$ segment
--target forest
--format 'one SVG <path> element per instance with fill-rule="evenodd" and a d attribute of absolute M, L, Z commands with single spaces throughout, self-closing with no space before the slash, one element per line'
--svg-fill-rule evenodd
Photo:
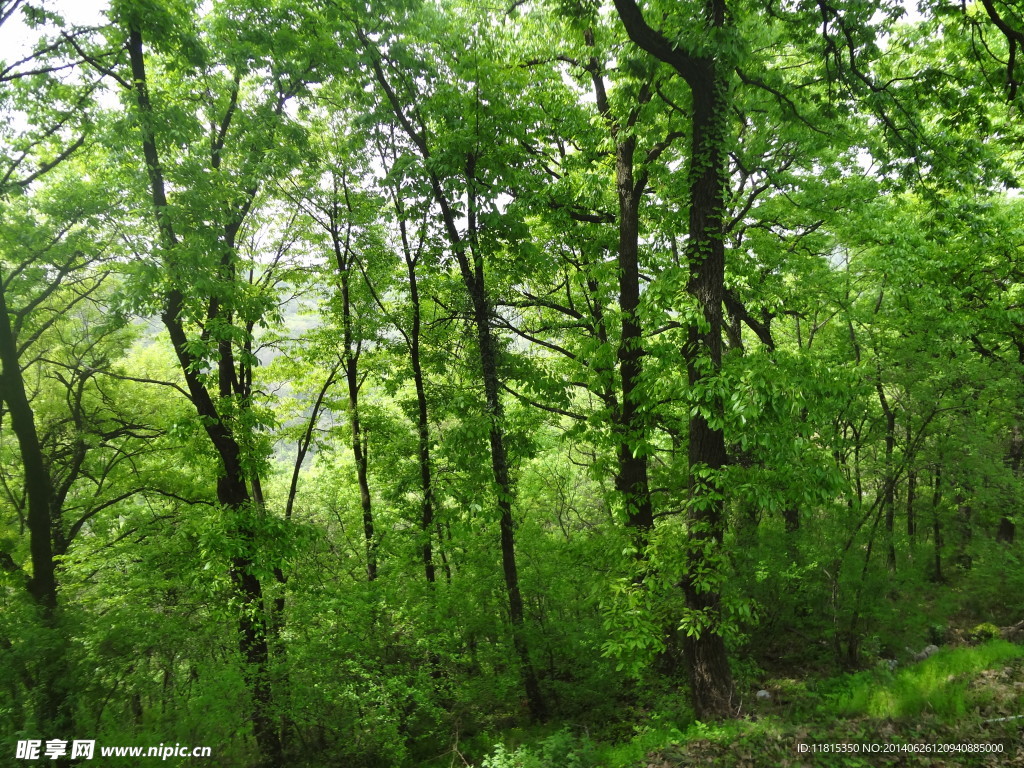
<path fill-rule="evenodd" d="M 226 768 L 615 768 L 1024 765 L 1024 754 L 1024 465 L 1024 10 L 1017 0 L 356 0 L 0 0 L 0 763 L 12 765 L 214 765 Z"/>

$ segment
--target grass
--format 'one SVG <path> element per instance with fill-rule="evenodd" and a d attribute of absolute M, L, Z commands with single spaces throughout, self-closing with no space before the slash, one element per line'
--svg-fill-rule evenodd
<path fill-rule="evenodd" d="M 836 713 L 847 717 L 864 716 L 893 719 L 913 717 L 925 713 L 932 713 L 942 718 L 959 718 L 983 704 L 984 693 L 970 684 L 982 671 L 1024 658 L 1024 648 L 1004 641 L 994 641 L 982 646 L 942 649 L 924 661 L 897 670 L 893 673 L 871 672 L 852 675 L 847 680 L 847 689 L 832 698 Z"/>

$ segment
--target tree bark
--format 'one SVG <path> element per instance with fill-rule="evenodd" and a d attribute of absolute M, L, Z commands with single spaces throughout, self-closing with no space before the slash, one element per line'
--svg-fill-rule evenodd
<path fill-rule="evenodd" d="M 642 373 L 643 341 L 642 329 L 637 313 L 640 297 L 639 254 L 639 221 L 640 203 L 646 183 L 646 174 L 641 172 L 639 181 L 633 177 L 637 139 L 632 133 L 623 139 L 623 130 L 611 110 L 600 62 L 592 54 L 586 65 L 594 87 L 596 106 L 607 124 L 615 145 L 615 166 L 618 213 L 618 299 L 621 322 L 619 343 L 616 353 L 619 369 L 620 395 L 613 400 L 613 418 L 618 439 L 618 464 L 615 480 L 616 490 L 623 499 L 627 523 L 636 533 L 637 556 L 641 557 L 653 519 L 653 510 L 649 491 L 648 462 L 643 445 L 646 435 L 638 389 Z M 634 129 L 641 107 L 649 98 L 649 89 L 644 85 L 638 97 L 638 102 L 627 118 L 625 128 Z M 595 45 L 593 31 L 587 28 L 584 38 L 589 48 Z"/>
<path fill-rule="evenodd" d="M 519 585 L 512 510 L 515 492 L 510 476 L 504 436 L 504 421 L 498 370 L 498 351 L 491 324 L 483 261 L 476 236 L 475 158 L 471 153 L 467 162 L 468 231 L 466 240 L 472 260 L 470 265 L 466 248 L 457 250 L 464 277 L 471 274 L 473 279 L 466 284 L 471 298 L 488 419 L 491 462 L 500 513 L 500 536 L 503 572 L 508 600 L 513 644 L 522 669 L 527 704 L 532 718 L 539 722 L 547 717 L 546 705 L 529 651 L 525 630 L 523 602 Z"/>
<path fill-rule="evenodd" d="M 708 562 L 707 544 L 713 541 L 712 558 L 720 551 L 724 532 L 724 502 L 720 476 L 727 459 L 721 420 L 724 410 L 719 394 L 703 405 L 718 423 L 713 426 L 700 406 L 691 417 L 689 427 L 690 506 L 688 516 L 694 541 L 688 554 L 688 567 L 683 584 L 689 610 L 707 616 L 711 625 L 695 636 L 687 636 L 684 648 L 688 660 L 697 716 L 728 716 L 734 713 L 732 681 L 721 626 L 721 596 L 717 585 L 698 585 L 697 575 L 713 564 Z M 706 331 L 691 323 L 685 355 L 691 389 L 706 379 L 713 379 L 722 367 L 722 305 L 724 286 L 724 235 L 722 231 L 725 200 L 723 135 L 725 112 L 725 85 L 714 75 L 707 88 L 694 94 L 691 176 L 690 247 L 688 255 L 690 264 L 689 294 L 696 299 L 704 318 Z"/>
<path fill-rule="evenodd" d="M 354 320 L 350 287 L 350 278 L 356 266 L 351 240 L 354 223 L 351 219 L 352 209 L 347 182 L 342 178 L 340 188 L 335 174 L 332 178 L 333 186 L 333 196 L 329 204 L 328 224 L 338 272 L 342 303 L 342 356 L 347 386 L 352 451 L 356 467 L 363 524 L 367 580 L 373 582 L 377 577 L 377 546 L 375 536 L 373 511 L 368 479 L 367 439 L 362 426 L 359 407 L 359 396 L 361 385 L 358 365 L 361 352 L 361 343 L 355 339 Z M 343 193 L 350 218 L 345 229 L 344 238 L 341 234 L 341 211 L 337 201 L 339 192 Z"/>
<path fill-rule="evenodd" d="M 618 441 L 615 487 L 624 503 L 627 525 L 634 529 L 637 557 L 641 557 L 653 520 L 653 508 L 649 491 L 648 461 L 643 444 L 646 440 L 646 430 L 638 390 L 642 374 L 643 332 L 637 313 L 640 297 L 639 250 L 639 222 L 640 204 L 647 178 L 643 170 L 636 179 L 634 173 L 637 138 L 631 133 L 623 139 L 623 128 L 612 112 L 608 98 L 601 65 L 596 56 L 591 55 L 585 67 L 593 83 L 596 106 L 607 124 L 615 145 L 615 166 L 618 215 L 618 299 L 621 322 L 619 343 L 616 353 L 619 369 L 619 396 L 606 399 L 613 407 L 612 416 Z M 646 83 L 638 96 L 638 104 L 629 112 L 624 128 L 632 130 L 639 117 L 639 108 L 651 98 Z M 596 46 L 593 31 L 588 28 L 583 35 L 589 48 Z M 599 333 L 603 328 L 603 319 L 598 315 L 594 323 Z"/>
<path fill-rule="evenodd" d="M 351 432 L 351 445 L 356 466 L 363 525 L 367 580 L 374 581 L 377 577 L 377 563 L 373 511 L 368 479 L 367 441 L 361 423 L 359 408 L 359 397 L 360 385 L 358 369 L 359 352 L 353 348 L 351 306 L 350 302 L 348 272 L 343 272 L 341 277 L 342 291 L 344 334 L 343 350 L 348 397 Z"/>
<path fill-rule="evenodd" d="M 426 581 L 432 585 L 436 579 L 432 542 L 434 523 L 434 507 L 428 409 L 420 350 L 421 334 L 421 309 L 416 270 L 417 259 L 410 248 L 404 218 L 400 226 L 403 243 L 403 249 L 408 273 L 412 319 L 409 341 L 410 364 L 412 369 L 417 401 L 417 447 L 422 498 L 421 511 L 422 559 Z"/>

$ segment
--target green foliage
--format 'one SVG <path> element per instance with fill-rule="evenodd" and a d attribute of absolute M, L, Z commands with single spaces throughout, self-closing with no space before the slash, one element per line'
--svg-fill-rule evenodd
<path fill-rule="evenodd" d="M 1022 140 L 1012 55 L 1021 20 L 1006 1 L 966 7 L 929 0 L 913 20 L 894 2 L 800 5 L 721 4 L 722 26 L 707 23 L 717 3 L 647 1 L 639 12 L 667 42 L 669 65 L 629 42 L 621 16 L 584 3 L 375 2 L 116 0 L 100 28 L 78 29 L 39 3 L 14 3 L 0 24 L 21 18 L 35 41 L 0 67 L 0 343 L 0 732 L 10 741 L 38 736 L 58 698 L 69 726 L 107 743 L 211 744 L 221 765 L 617 768 L 786 764 L 802 742 L 1011 738 L 1020 711 L 1020 647 L 990 641 L 1024 618 L 1024 566 L 1017 508 L 1024 476 L 1024 206 L 1015 190 Z M 715 117 L 726 185 L 722 305 L 698 295 L 692 229 L 706 213 L 689 181 L 709 160 L 690 145 L 703 75 L 721 71 L 727 108 Z M 686 654 L 710 637 L 724 638 L 741 719 L 696 719 Z M 31 588 L 48 534 L 59 606 L 43 606 Z M 725 435 L 725 466 L 701 458 L 697 421 Z M 721 367 L 692 343 L 723 312 Z M 31 526 L 29 486 L 45 474 L 45 509 Z M 808 765 L 868 765 L 862 756 L 810 755 Z M 535 695 L 547 703 L 547 722 L 528 722 Z M 27 471 L 25 446 L 39 450 L 41 472 Z M 922 662 L 912 660 L 928 642 L 945 647 Z M 654 525 L 629 525 L 648 506 Z M 150 101 L 139 98 L 141 57 Z M 23 388 L 30 412 L 10 406 Z"/>
<path fill-rule="evenodd" d="M 972 566 L 963 576 L 963 602 L 972 617 L 992 619 L 982 624 L 1003 626 L 1017 623 L 1024 610 L 1018 587 L 1024 587 L 1024 561 L 1019 552 L 1002 544 L 993 542 L 979 542 L 972 550 Z"/>
<path fill-rule="evenodd" d="M 590 760 L 593 746 L 587 738 L 580 739 L 567 730 L 561 730 L 541 739 L 535 748 L 520 746 L 511 751 L 502 744 L 496 745 L 493 752 L 480 763 L 481 768 L 547 768 L 551 766 L 567 766 L 567 768 L 586 768 L 594 763 Z"/>

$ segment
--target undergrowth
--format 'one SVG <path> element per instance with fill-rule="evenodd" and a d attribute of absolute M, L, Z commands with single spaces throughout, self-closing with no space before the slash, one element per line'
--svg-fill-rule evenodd
<path fill-rule="evenodd" d="M 773 768 L 777 766 L 929 766 L 1024 766 L 1024 647 L 999 640 L 977 646 L 942 649 L 927 659 L 892 670 L 882 668 L 816 681 L 776 680 L 769 685 L 773 699 L 756 704 L 743 718 L 712 724 L 678 719 L 678 708 L 669 716 L 654 710 L 637 718 L 630 736 L 608 741 L 584 728 L 566 725 L 557 730 L 520 731 L 494 740 L 488 754 L 474 761 L 464 758 L 458 764 L 475 768 L 685 768 L 710 765 L 739 768 Z M 821 752 L 823 745 L 839 745 Z"/>

